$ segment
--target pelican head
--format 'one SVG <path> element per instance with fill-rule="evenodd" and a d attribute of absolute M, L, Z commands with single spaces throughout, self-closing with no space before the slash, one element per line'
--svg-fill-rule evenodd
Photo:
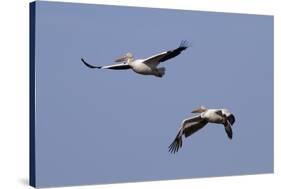
<path fill-rule="evenodd" d="M 133 55 L 130 53 L 125 53 L 127 54 L 121 57 L 116 59 L 115 62 L 127 62 L 133 60 Z"/>
<path fill-rule="evenodd" d="M 192 111 L 192 113 L 204 113 L 202 112 L 208 111 L 206 110 L 208 109 L 203 106 L 201 106 L 201 107 Z"/>

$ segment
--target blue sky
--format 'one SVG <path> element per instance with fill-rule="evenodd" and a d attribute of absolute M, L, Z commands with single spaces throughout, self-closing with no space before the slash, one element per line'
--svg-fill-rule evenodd
<path fill-rule="evenodd" d="M 263 173 L 273 172 L 273 17 L 267 16 L 215 13 L 173 10 L 62 3 L 37 2 L 36 27 L 36 150 L 37 182 L 39 186 L 48 186 L 71 185 L 186 178 Z M 160 52 L 176 48 L 184 38 L 194 45 L 177 57 L 160 65 L 166 67 L 166 75 L 162 78 L 139 75 L 132 71 L 90 70 L 80 62 L 81 57 L 94 64 L 103 65 L 112 64 L 114 59 L 128 52 L 133 53 L 136 58 L 145 58 Z M 183 148 L 175 155 L 168 153 L 168 147 L 174 138 L 182 120 L 192 115 L 191 110 L 201 105 L 211 108 L 227 108 L 235 114 L 237 120 L 233 128 L 233 140 L 229 141 L 222 126 L 211 124 L 184 141 Z"/>

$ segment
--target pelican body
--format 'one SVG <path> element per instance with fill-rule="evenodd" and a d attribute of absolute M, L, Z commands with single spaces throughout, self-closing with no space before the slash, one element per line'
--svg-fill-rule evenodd
<path fill-rule="evenodd" d="M 235 117 L 234 116 L 229 110 L 225 109 L 208 109 L 202 106 L 201 107 L 197 109 L 192 111 L 192 113 L 199 113 L 199 114 L 193 117 L 183 120 L 180 128 L 175 139 L 169 147 L 169 152 L 173 153 L 177 152 L 182 146 L 182 136 L 188 137 L 199 130 L 209 123 L 211 123 L 220 124 L 224 126 L 226 132 L 229 139 L 232 139 L 233 133 L 232 135 L 232 130 L 231 126 L 233 125 L 235 121 Z"/>
<path fill-rule="evenodd" d="M 92 65 L 86 62 L 82 57 L 82 61 L 87 67 L 95 69 L 103 69 L 124 70 L 131 69 L 135 72 L 139 74 L 146 75 L 153 75 L 157 77 L 162 77 L 165 73 L 165 68 L 163 67 L 157 67 L 160 63 L 175 57 L 179 55 L 182 51 L 188 49 L 186 48 L 190 47 L 190 43 L 186 42 L 187 41 L 182 41 L 179 47 L 175 49 L 163 52 L 152 56 L 145 59 L 134 59 L 133 55 L 131 53 L 127 53 L 126 55 L 119 58 L 114 61 L 117 62 L 121 62 L 121 63 L 105 66 L 98 66 Z"/>

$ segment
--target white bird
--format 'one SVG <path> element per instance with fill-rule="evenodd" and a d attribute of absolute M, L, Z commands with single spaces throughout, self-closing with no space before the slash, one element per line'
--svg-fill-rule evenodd
<path fill-rule="evenodd" d="M 194 133 L 202 128 L 209 123 L 223 124 L 226 132 L 229 139 L 232 139 L 232 130 L 231 126 L 234 124 L 235 120 L 235 116 L 226 109 L 208 109 L 202 106 L 201 107 L 197 109 L 192 111 L 192 113 L 200 113 L 199 115 L 183 120 L 180 128 L 176 136 L 176 137 L 172 143 L 169 147 L 169 152 L 174 153 L 178 151 L 182 146 L 182 136 L 188 137 Z"/>
<path fill-rule="evenodd" d="M 163 52 L 156 55 L 154 55 L 145 59 L 134 59 L 133 55 L 131 53 L 127 53 L 126 55 L 115 60 L 115 62 L 123 62 L 121 63 L 105 66 L 98 66 L 92 65 L 86 62 L 82 57 L 82 61 L 87 67 L 97 69 L 105 69 L 122 70 L 131 69 L 135 72 L 139 74 L 146 75 L 153 75 L 157 77 L 162 77 L 165 73 L 165 68 L 163 67 L 157 68 L 159 67 L 157 67 L 160 63 L 175 57 L 179 55 L 182 51 L 190 47 L 190 43 L 186 41 L 182 41 L 179 47 L 175 49 Z"/>

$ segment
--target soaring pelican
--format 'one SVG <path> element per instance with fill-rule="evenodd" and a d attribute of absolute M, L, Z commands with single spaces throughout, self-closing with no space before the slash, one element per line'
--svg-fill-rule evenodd
<path fill-rule="evenodd" d="M 166 51 L 152 56 L 145 59 L 134 59 L 133 55 L 131 53 L 127 53 L 126 55 L 119 58 L 114 61 L 117 62 L 123 62 L 121 63 L 105 66 L 97 66 L 87 63 L 82 57 L 81 60 L 87 67 L 95 69 L 105 69 L 122 70 L 131 69 L 135 72 L 139 74 L 146 75 L 153 75 L 157 77 L 162 77 L 165 73 L 165 68 L 163 67 L 157 68 L 159 67 L 157 67 L 160 63 L 175 57 L 179 55 L 182 51 L 190 47 L 190 43 L 186 41 L 182 41 L 179 47 L 173 50 Z"/>
<path fill-rule="evenodd" d="M 169 147 L 169 152 L 174 153 L 178 151 L 182 146 L 182 136 L 188 137 L 205 126 L 208 122 L 209 123 L 223 124 L 226 132 L 229 139 L 232 139 L 232 130 L 231 126 L 234 124 L 235 120 L 235 116 L 226 109 L 208 109 L 202 106 L 201 107 L 192 111 L 192 113 L 200 113 L 200 114 L 190 118 L 183 120 L 180 128 L 176 136 L 176 137 L 172 143 Z"/>

